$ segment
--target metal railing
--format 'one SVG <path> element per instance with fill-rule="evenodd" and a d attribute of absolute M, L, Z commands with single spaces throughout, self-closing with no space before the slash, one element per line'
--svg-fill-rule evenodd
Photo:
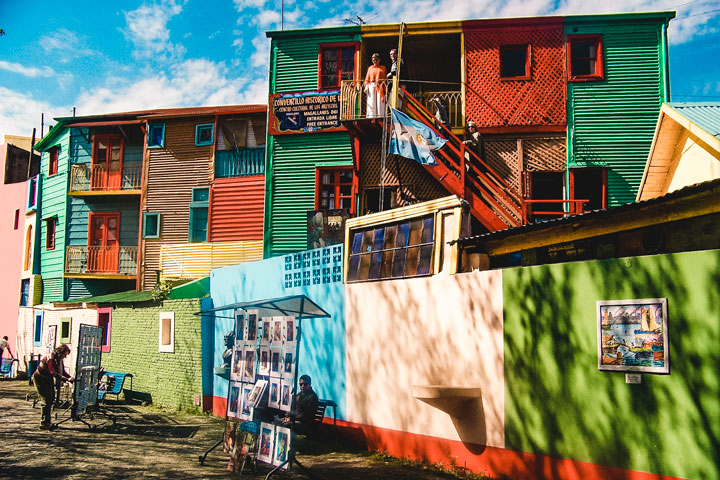
<path fill-rule="evenodd" d="M 522 199 L 522 223 L 525 224 L 532 222 L 534 217 L 540 216 L 544 217 L 551 216 L 563 216 L 580 214 L 586 212 L 584 205 L 591 201 L 587 199 L 575 199 L 571 200 L 561 199 Z M 557 209 L 552 208 L 557 205 Z M 541 209 L 536 209 L 538 207 Z"/>
<path fill-rule="evenodd" d="M 101 247 L 83 246 L 68 246 L 66 249 L 66 256 L 65 273 L 74 274 L 108 274 L 133 275 L 137 275 L 137 246 L 131 246 Z"/>
<path fill-rule="evenodd" d="M 365 85 L 364 81 L 352 81 L 341 81 L 340 106 L 340 120 L 355 120 L 369 118 L 378 118 L 383 116 L 385 111 L 385 103 L 388 92 L 392 82 L 388 80 L 381 80 L 375 84 Z"/>
<path fill-rule="evenodd" d="M 72 165 L 70 173 L 70 192 L 110 191 L 131 190 L 137 190 L 141 188 L 142 163 L 131 163 L 124 165 L 122 171 L 114 172 L 109 172 L 105 165 L 100 165 L 82 164 Z"/>
<path fill-rule="evenodd" d="M 265 147 L 254 147 L 252 148 L 240 148 L 232 150 L 217 150 L 215 153 L 215 175 L 219 178 L 224 178 L 257 175 L 261 175 L 265 173 Z"/>

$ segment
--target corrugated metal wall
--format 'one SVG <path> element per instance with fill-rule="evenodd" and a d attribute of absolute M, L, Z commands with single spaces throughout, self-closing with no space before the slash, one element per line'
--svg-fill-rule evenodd
<path fill-rule="evenodd" d="M 58 174 L 48 177 L 49 157 L 48 153 L 44 152 L 41 157 L 41 214 L 38 220 L 40 235 L 40 272 L 43 277 L 43 285 L 49 285 L 43 289 L 43 301 L 62 301 L 64 293 L 63 288 L 63 278 L 66 228 L 67 188 L 68 169 L 70 146 L 70 133 L 68 129 L 56 139 L 55 145 L 60 146 L 58 162 Z M 47 232 L 45 219 L 57 216 L 55 239 L 55 247 L 52 251 L 46 249 Z"/>
<path fill-rule="evenodd" d="M 317 165 L 352 165 L 352 153 L 348 133 L 317 133 L 315 134 L 278 136 L 274 137 L 272 190 L 271 209 L 269 215 L 270 221 L 266 221 L 266 238 L 271 256 L 303 250 L 307 248 L 307 211 L 315 208 L 315 174 Z"/>
<path fill-rule="evenodd" d="M 206 243 L 179 245 L 163 245 L 161 251 L 162 279 L 197 278 L 209 276 L 211 270 L 217 268 L 243 263 L 262 260 L 262 240 L 251 241 Z"/>
<path fill-rule="evenodd" d="M 663 85 L 666 71 L 661 59 L 662 48 L 661 37 L 662 22 L 635 22 L 630 23 L 566 24 L 565 34 L 603 34 L 605 80 L 598 82 L 568 82 L 568 129 L 570 133 L 569 166 L 608 166 L 608 206 L 615 206 L 634 201 L 646 163 L 661 103 L 665 100 Z"/>
<path fill-rule="evenodd" d="M 330 43 L 360 41 L 360 35 L 357 27 L 347 27 L 348 33 L 343 35 L 339 34 L 322 36 L 316 33 L 315 36 L 273 39 L 272 44 L 272 53 L 274 69 L 271 70 L 271 93 L 299 91 L 306 90 L 316 90 L 318 86 L 318 56 L 320 43 Z"/>
<path fill-rule="evenodd" d="M 263 218 L 265 179 L 264 175 L 233 178 L 217 179 L 210 190 L 210 211 L 208 237 L 210 242 L 222 242 L 246 240 L 263 240 Z"/>
<path fill-rule="evenodd" d="M 144 239 L 144 267 L 142 274 L 143 290 L 151 289 L 155 285 L 156 271 L 160 269 L 160 249 L 162 244 L 184 244 L 188 243 L 189 215 L 189 206 L 191 202 L 193 187 L 209 187 L 212 173 L 210 160 L 213 152 L 213 145 L 195 147 L 195 125 L 214 121 L 214 117 L 201 117 L 193 119 L 167 120 L 165 132 L 165 149 L 148 149 L 149 160 L 145 212 L 161 213 L 161 239 Z"/>

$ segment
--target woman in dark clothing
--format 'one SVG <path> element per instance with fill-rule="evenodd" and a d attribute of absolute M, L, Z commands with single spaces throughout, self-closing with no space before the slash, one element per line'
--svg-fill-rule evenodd
<path fill-rule="evenodd" d="M 41 411 L 41 429 L 52 429 L 51 411 L 55 398 L 55 378 L 62 382 L 73 381 L 73 379 L 64 369 L 62 365 L 62 360 L 70 354 L 70 349 L 68 345 L 62 344 L 54 350 L 50 356 L 43 358 L 33 376 L 33 382 L 39 397 L 43 403 Z"/>

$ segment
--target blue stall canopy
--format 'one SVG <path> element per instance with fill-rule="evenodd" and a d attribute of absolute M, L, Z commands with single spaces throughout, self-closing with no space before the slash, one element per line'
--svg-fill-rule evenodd
<path fill-rule="evenodd" d="M 203 315 L 219 311 L 241 309 L 246 311 L 251 310 L 258 310 L 258 317 L 285 316 L 292 316 L 303 319 L 314 318 L 328 318 L 332 316 L 324 310 L 305 295 L 295 295 L 263 300 L 236 303 L 210 309 L 196 313 L 196 315 Z"/>

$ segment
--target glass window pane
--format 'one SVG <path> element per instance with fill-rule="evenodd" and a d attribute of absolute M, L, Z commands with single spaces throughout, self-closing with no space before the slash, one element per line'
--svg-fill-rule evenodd
<path fill-rule="evenodd" d="M 407 257 L 405 269 L 405 276 L 414 276 L 418 274 L 419 251 L 420 251 L 419 247 L 408 247 L 407 252 Z"/>
<path fill-rule="evenodd" d="M 338 180 L 342 183 L 351 183 L 353 179 L 353 175 L 352 171 L 348 170 L 343 170 L 339 172 L 340 179 Z"/>
<path fill-rule="evenodd" d="M 417 245 L 421 243 L 421 239 L 423 226 L 423 220 L 416 220 L 411 222 L 408 243 L 409 246 L 413 245 Z"/>
<path fill-rule="evenodd" d="M 340 195 L 348 197 L 351 195 L 352 191 L 352 186 L 350 185 L 341 185 L 340 188 Z"/>
<path fill-rule="evenodd" d="M 410 225 L 409 223 L 403 223 L 398 225 L 398 229 L 397 236 L 395 244 L 396 247 L 406 247 L 407 243 L 408 236 Z"/>
<path fill-rule="evenodd" d="M 358 271 L 358 280 L 367 280 L 369 275 L 370 263 L 371 258 L 369 254 L 364 254 L 360 256 L 360 263 Z"/>
<path fill-rule="evenodd" d="M 209 189 L 205 188 L 197 188 L 193 190 L 193 202 L 208 201 L 209 199 Z"/>
<path fill-rule="evenodd" d="M 342 63 L 341 67 L 342 71 L 342 80 L 353 80 L 354 65 L 354 61 L 355 47 L 346 47 L 342 49 Z"/>
<path fill-rule="evenodd" d="M 369 252 L 372 248 L 372 243 L 374 239 L 374 230 L 363 231 L 363 236 L 361 249 L 361 253 Z"/>
<path fill-rule="evenodd" d="M 393 257 L 392 272 L 392 278 L 398 278 L 403 277 L 405 272 L 405 263 L 407 252 L 406 248 L 400 250 L 396 250 Z"/>
<path fill-rule="evenodd" d="M 419 257 L 417 273 L 420 275 L 429 274 L 430 272 L 431 263 L 433 247 L 432 245 L 426 245 L 421 247 L 420 248 L 420 253 Z"/>
<path fill-rule="evenodd" d="M 363 234 L 362 232 L 356 232 L 353 237 L 353 241 L 351 249 L 351 253 L 354 254 L 360 253 L 361 249 Z"/>
<path fill-rule="evenodd" d="M 360 260 L 360 256 L 351 256 L 349 260 L 348 270 L 347 275 L 347 281 L 350 282 L 357 280 L 358 276 L 358 269 Z"/>
<path fill-rule="evenodd" d="M 392 270 L 394 250 L 390 250 L 382 252 L 382 259 L 380 271 L 379 278 L 388 278 L 392 277 Z"/>
<path fill-rule="evenodd" d="M 385 228 L 383 227 L 374 230 L 373 251 L 382 250 L 384 245 Z"/>
<path fill-rule="evenodd" d="M 423 220 L 423 228 L 421 240 L 421 243 L 429 243 L 433 241 L 433 237 L 434 221 L 433 217 L 430 217 Z"/>

